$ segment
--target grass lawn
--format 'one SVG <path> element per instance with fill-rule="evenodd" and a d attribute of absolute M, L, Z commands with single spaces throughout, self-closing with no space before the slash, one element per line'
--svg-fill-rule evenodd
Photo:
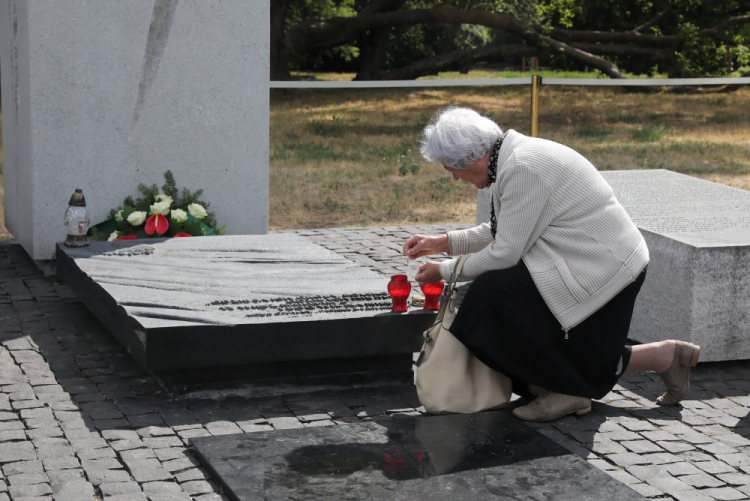
<path fill-rule="evenodd" d="M 270 120 L 270 229 L 282 229 L 475 221 L 476 189 L 468 184 L 453 182 L 441 166 L 426 163 L 419 154 L 418 142 L 422 128 L 437 111 L 450 104 L 471 107 L 497 121 L 502 128 L 529 133 L 529 86 L 451 88 L 271 90 Z M 659 92 L 641 93 L 615 88 L 543 86 L 540 99 L 539 136 L 566 144 L 583 154 L 599 169 L 667 169 L 750 190 L 750 120 L 744 110 L 750 109 L 750 86 L 731 93 L 694 95 Z M 521 76 L 517 74 L 471 72 L 467 75 L 445 74 L 444 78 Z M 351 75 L 314 75 L 318 78 L 351 80 Z M 0 238 L 10 236 L 0 224 Z M 590 74 L 561 75 L 554 76 L 594 77 Z M 0 223 L 4 223 L 3 207 L 0 203 Z"/>
<path fill-rule="evenodd" d="M 475 221 L 476 188 L 452 181 L 440 165 L 429 165 L 419 155 L 418 142 L 422 128 L 435 112 L 450 104 L 471 107 L 497 121 L 503 129 L 511 128 L 523 133 L 529 133 L 529 86 L 413 89 L 275 90 L 271 92 L 270 191 L 270 228 L 275 229 Z M 639 93 L 617 88 L 543 86 L 540 99 L 539 136 L 571 146 L 592 161 L 600 170 L 629 169 L 667 169 L 750 190 L 750 120 L 742 110 L 750 109 L 750 86 L 731 93 L 692 95 L 659 92 Z"/>

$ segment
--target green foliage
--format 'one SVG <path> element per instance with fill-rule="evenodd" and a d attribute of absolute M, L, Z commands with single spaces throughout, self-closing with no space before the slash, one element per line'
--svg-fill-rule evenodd
<path fill-rule="evenodd" d="M 669 7 L 669 12 L 653 25 L 640 31 L 645 35 L 680 35 L 684 41 L 670 47 L 651 47 L 677 56 L 670 60 L 653 58 L 646 54 L 610 55 L 601 57 L 612 61 L 623 71 L 633 74 L 646 75 L 666 74 L 671 77 L 709 75 L 728 75 L 739 76 L 750 72 L 750 24 L 736 24 L 720 30 L 716 37 L 696 36 L 698 32 L 718 25 L 730 17 L 747 14 L 747 0 L 724 0 L 720 3 L 692 0 L 406 0 L 398 10 L 450 8 L 512 14 L 522 25 L 537 27 L 549 34 L 555 28 L 583 31 L 628 32 L 644 24 Z M 377 50 L 384 50 L 381 72 L 404 67 L 417 61 L 451 51 L 476 48 L 491 44 L 508 45 L 521 43 L 519 37 L 501 30 L 478 25 L 459 25 L 427 23 L 418 25 L 395 25 L 382 30 L 388 41 Z M 292 70 L 319 71 L 357 72 L 367 35 L 354 42 L 314 53 L 298 54 L 290 63 Z M 293 0 L 286 19 L 287 30 L 302 22 L 335 17 L 354 17 L 373 3 L 368 0 Z M 556 50 L 540 53 L 541 65 L 564 70 L 584 70 L 585 65 Z"/>
<path fill-rule="evenodd" d="M 186 188 L 178 190 L 172 171 L 164 172 L 165 182 L 161 189 L 155 184 L 149 186 L 142 183 L 137 186 L 141 195 L 137 200 L 128 195 L 124 200 L 122 206 L 110 210 L 108 220 L 93 227 L 89 232 L 92 237 L 101 240 L 107 240 L 112 232 L 117 231 L 119 236 L 130 235 L 135 235 L 140 238 L 172 237 L 179 233 L 187 233 L 193 236 L 200 236 L 210 234 L 222 235 L 226 230 L 226 224 L 219 227 L 213 212 L 208 211 L 209 203 L 202 200 L 203 188 L 192 192 Z M 128 222 L 128 217 L 135 212 L 143 212 L 150 218 L 151 206 L 157 202 L 157 198 L 164 195 L 171 198 L 170 212 L 166 216 L 169 226 L 167 232 L 162 235 L 155 233 L 149 236 L 145 231 L 145 222 L 135 226 Z M 190 213 L 188 207 L 192 204 L 200 204 L 206 211 L 206 215 L 201 221 Z M 182 222 L 173 219 L 171 213 L 175 208 L 187 212 L 187 220 Z"/>
<path fill-rule="evenodd" d="M 661 124 L 656 127 L 640 127 L 632 131 L 631 136 L 634 141 L 643 142 L 653 142 L 658 141 L 668 133 L 668 128 L 663 124 Z"/>
<path fill-rule="evenodd" d="M 422 164 L 410 158 L 402 158 L 398 171 L 401 176 L 405 176 L 410 174 L 415 175 L 419 173 L 422 167 Z"/>

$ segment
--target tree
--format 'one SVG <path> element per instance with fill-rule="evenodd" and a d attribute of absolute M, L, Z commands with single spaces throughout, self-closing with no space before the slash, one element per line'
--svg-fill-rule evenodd
<path fill-rule="evenodd" d="M 537 56 L 553 66 L 594 69 L 612 78 L 623 78 L 623 71 L 640 74 L 658 71 L 677 77 L 750 73 L 750 7 L 747 0 L 726 0 L 719 2 L 692 0 L 538 0 L 273 0 L 272 7 L 272 79 L 288 79 L 290 65 L 299 69 L 329 69 L 337 65 L 357 71 L 357 79 L 411 79 L 447 70 L 464 70 L 473 64 L 518 61 L 520 57 Z"/>

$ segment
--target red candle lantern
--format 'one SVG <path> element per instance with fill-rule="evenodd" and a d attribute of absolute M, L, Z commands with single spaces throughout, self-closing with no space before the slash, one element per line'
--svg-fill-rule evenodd
<path fill-rule="evenodd" d="M 407 306 L 407 302 L 411 289 L 411 285 L 407 279 L 407 275 L 393 275 L 390 282 L 388 284 L 388 292 L 393 301 L 392 307 L 392 311 L 399 312 L 406 312 L 408 308 Z"/>
<path fill-rule="evenodd" d="M 421 288 L 425 296 L 424 310 L 439 310 L 439 298 L 443 291 L 444 287 L 444 283 L 442 280 L 436 283 L 422 285 Z"/>

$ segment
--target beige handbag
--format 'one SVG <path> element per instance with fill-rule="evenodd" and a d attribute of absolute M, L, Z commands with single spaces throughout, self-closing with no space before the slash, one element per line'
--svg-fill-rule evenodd
<path fill-rule="evenodd" d="M 445 286 L 435 324 L 424 332 L 424 344 L 416 364 L 416 386 L 418 397 L 427 412 L 434 413 L 447 412 L 470 413 L 488 409 L 507 403 L 511 395 L 511 382 L 508 377 L 490 368 L 470 353 L 468 349 L 452 335 L 449 329 L 455 317 L 456 280 L 468 255 L 462 255 L 455 262 L 450 279 Z"/>

